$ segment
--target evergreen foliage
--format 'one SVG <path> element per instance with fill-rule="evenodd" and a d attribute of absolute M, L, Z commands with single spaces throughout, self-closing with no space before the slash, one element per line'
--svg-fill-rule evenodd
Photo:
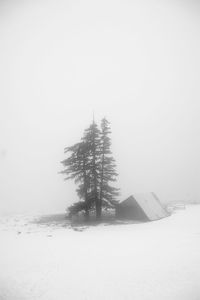
<path fill-rule="evenodd" d="M 110 124 L 105 117 L 103 118 L 101 122 L 101 148 L 100 149 L 101 161 L 100 186 L 100 216 L 101 218 L 101 214 L 102 206 L 113 207 L 116 203 L 116 198 L 119 194 L 119 189 L 110 185 L 110 182 L 115 182 L 118 175 L 116 172 L 116 164 L 114 158 L 112 157 L 111 146 L 111 142 L 110 133 L 111 135 Z"/>
<path fill-rule="evenodd" d="M 100 205 L 99 201 L 99 177 L 101 165 L 99 164 L 101 163 L 100 158 L 100 142 L 101 144 L 100 135 L 100 131 L 98 128 L 97 124 L 93 121 L 93 122 L 89 127 L 89 128 L 85 130 L 83 139 L 86 144 L 87 144 L 88 148 L 89 167 L 90 189 L 90 194 L 91 200 L 95 205 L 96 213 L 97 219 L 98 217 L 98 213 Z"/>
<path fill-rule="evenodd" d="M 88 177 L 88 158 L 87 154 L 88 152 L 87 148 L 87 144 L 83 142 L 81 142 L 69 147 L 65 148 L 64 154 L 65 153 L 69 155 L 69 157 L 61 162 L 65 168 L 61 173 L 67 176 L 65 180 L 73 179 L 77 185 L 79 182 L 79 186 L 77 190 L 80 199 L 84 199 L 84 205 L 75 204 L 77 205 L 72 208 L 73 209 L 68 209 L 70 215 L 71 215 L 80 211 L 85 210 L 86 219 L 90 218 L 89 217 L 89 212 L 90 206 L 88 194 L 89 185 L 90 181 Z"/>
<path fill-rule="evenodd" d="M 65 169 L 59 173 L 66 175 L 65 180 L 73 179 L 77 185 L 78 183 L 77 193 L 80 199 L 81 200 L 68 208 L 69 216 L 76 214 L 81 211 L 85 212 L 86 221 L 89 219 L 89 211 L 94 208 L 96 212 L 96 218 L 101 220 L 102 208 L 114 207 L 116 203 L 116 198 L 119 193 L 119 189 L 110 185 L 110 182 L 116 181 L 117 175 L 116 170 L 116 165 L 110 149 L 111 145 L 110 132 L 111 134 L 109 123 L 105 118 L 101 122 L 101 131 L 94 121 L 84 132 L 84 134 L 80 142 L 70 147 L 66 147 L 64 151 L 69 157 L 61 162 Z"/>

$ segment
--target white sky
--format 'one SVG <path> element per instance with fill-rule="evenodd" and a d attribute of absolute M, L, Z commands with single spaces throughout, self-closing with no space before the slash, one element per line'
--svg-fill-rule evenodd
<path fill-rule="evenodd" d="M 119 176 L 118 185 L 121 189 L 122 199 L 134 192 L 153 191 L 159 195 L 162 200 L 200 199 L 199 181 L 200 177 L 200 14 L 200 1 L 160 0 L 127 1 L 105 0 L 99 1 L 35 0 L 0 0 L 0 189 L 0 212 L 24 212 L 36 210 L 61 210 L 77 199 L 74 183 L 64 182 L 62 176 L 57 174 L 62 168 L 59 162 L 64 159 L 63 148 L 80 140 L 83 131 L 91 122 L 93 109 L 97 122 L 105 115 L 112 124 L 113 154 L 117 161 Z"/>

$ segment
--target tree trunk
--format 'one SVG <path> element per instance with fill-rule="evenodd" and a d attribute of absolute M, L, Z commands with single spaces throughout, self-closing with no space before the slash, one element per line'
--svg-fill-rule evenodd
<path fill-rule="evenodd" d="M 101 220 L 102 216 L 101 211 L 101 207 L 99 199 L 98 200 L 96 206 L 96 220 L 99 220 L 97 221 Z"/>
<path fill-rule="evenodd" d="M 96 219 L 99 220 L 100 218 L 99 206 L 99 202 L 97 188 L 97 181 L 96 164 L 96 153 L 95 144 L 93 140 L 93 169 L 94 185 L 94 196 L 96 211 Z"/>
<path fill-rule="evenodd" d="M 103 187 L 104 171 L 104 160 L 105 156 L 104 149 L 104 144 L 103 147 L 102 162 L 101 176 L 100 183 L 100 190 L 99 205 L 99 213 L 101 219 L 102 211 L 102 205 L 103 191 Z"/>
<path fill-rule="evenodd" d="M 85 202 L 85 221 L 88 222 L 90 218 L 89 211 L 88 195 L 87 177 L 86 171 L 85 160 L 83 164 L 84 178 L 84 196 L 85 200 L 84 198 Z"/>
<path fill-rule="evenodd" d="M 88 222 L 90 218 L 89 211 L 89 209 L 87 207 L 85 210 L 85 221 Z"/>

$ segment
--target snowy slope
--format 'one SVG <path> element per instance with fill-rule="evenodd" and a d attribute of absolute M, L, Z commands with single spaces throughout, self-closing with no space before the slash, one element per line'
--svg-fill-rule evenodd
<path fill-rule="evenodd" d="M 153 222 L 141 224 L 102 226 L 92 227 L 81 232 L 75 231 L 63 222 L 50 225 L 30 223 L 31 217 L 5 218 L 0 219 L 0 236 L 1 240 L 0 255 L 0 300 L 68 300 L 105 300 L 152 300 L 200 300 L 200 206 L 195 205 L 180 211 L 168 218 Z"/>

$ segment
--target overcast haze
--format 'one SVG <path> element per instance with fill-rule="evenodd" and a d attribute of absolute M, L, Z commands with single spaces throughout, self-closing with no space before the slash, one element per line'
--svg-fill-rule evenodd
<path fill-rule="evenodd" d="M 85 128 L 91 123 L 93 110 L 98 123 L 105 115 L 111 123 L 112 128 L 113 154 L 117 162 L 117 168 L 119 175 L 118 185 L 121 189 L 121 200 L 134 192 L 153 191 L 158 194 L 163 201 L 174 200 L 200 200 L 199 184 L 200 174 L 200 43 L 200 8 L 199 1 L 165 1 L 161 0 L 127 1 L 104 0 L 100 1 L 68 1 L 60 0 L 20 1 L 0 0 L 0 189 L 0 212 L 4 213 L 63 210 L 72 202 L 77 200 L 74 183 L 64 182 L 62 176 L 57 173 L 63 168 L 59 162 L 64 159 L 63 148 L 79 141 Z"/>

